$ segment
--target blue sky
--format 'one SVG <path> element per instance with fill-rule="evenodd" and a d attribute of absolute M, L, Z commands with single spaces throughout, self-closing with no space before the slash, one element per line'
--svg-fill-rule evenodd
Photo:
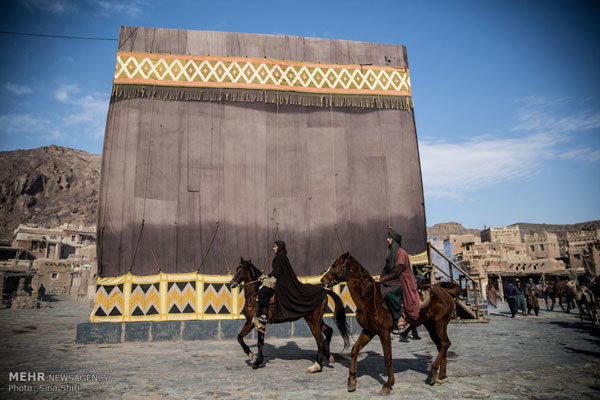
<path fill-rule="evenodd" d="M 589 1 L 341 1 L 337 2 L 315 1 L 204 1 L 20 0 L 0 3 L 0 30 L 53 35 L 117 38 L 121 25 L 309 36 L 407 45 L 425 192 L 427 224 L 455 221 L 472 228 L 507 225 L 515 222 L 572 223 L 600 219 L 600 23 L 600 3 Z M 0 34 L 1 65 L 0 87 L 0 150 L 23 149 L 55 144 L 100 154 L 118 42 L 29 37 Z"/>

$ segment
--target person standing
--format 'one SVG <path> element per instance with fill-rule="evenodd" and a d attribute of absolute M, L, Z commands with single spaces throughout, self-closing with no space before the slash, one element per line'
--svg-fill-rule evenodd
<path fill-rule="evenodd" d="M 38 289 L 38 301 L 43 301 L 46 290 L 43 284 L 40 284 L 40 287 Z"/>
<path fill-rule="evenodd" d="M 525 291 L 527 310 L 528 316 L 531 312 L 532 309 L 537 317 L 539 313 L 539 303 L 537 297 L 537 290 L 534 282 L 532 278 L 529 278 L 529 280 L 525 287 Z"/>
<path fill-rule="evenodd" d="M 495 308 L 497 308 L 497 293 L 496 289 L 493 284 L 490 281 L 487 286 L 487 300 L 489 305 Z"/>
<path fill-rule="evenodd" d="M 521 283 L 520 279 L 516 281 L 516 293 L 517 293 L 515 306 L 517 311 L 521 310 L 524 316 L 526 315 L 526 303 L 525 298 L 524 289 Z"/>
<path fill-rule="evenodd" d="M 515 286 L 514 285 L 512 280 L 507 283 L 504 289 L 504 296 L 508 304 L 511 314 L 511 318 L 514 318 L 516 313 L 516 301 L 517 291 Z"/>
<path fill-rule="evenodd" d="M 391 333 L 400 334 L 406 327 L 406 323 L 405 316 L 413 320 L 417 320 L 419 313 L 420 301 L 418 293 L 416 280 L 410 262 L 409 257 L 405 250 L 401 248 L 401 244 L 402 236 L 396 230 L 390 230 L 387 237 L 388 247 L 386 262 L 380 277 L 375 280 L 381 284 L 381 297 L 394 318 L 395 328 Z"/>

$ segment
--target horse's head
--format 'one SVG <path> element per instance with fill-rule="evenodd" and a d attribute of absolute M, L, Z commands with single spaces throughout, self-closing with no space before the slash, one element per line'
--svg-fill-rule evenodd
<path fill-rule="evenodd" d="M 341 282 L 345 282 L 347 278 L 346 277 L 347 262 L 352 258 L 350 252 L 346 252 L 340 256 L 335 260 L 325 272 L 323 276 L 320 281 L 327 288 L 334 286 Z"/>
<path fill-rule="evenodd" d="M 260 277 L 261 273 L 259 269 L 252 264 L 250 259 L 245 261 L 242 256 L 240 262 L 240 263 L 236 269 L 234 276 L 230 282 L 231 288 L 235 288 L 245 282 L 246 283 L 256 280 Z"/>
<path fill-rule="evenodd" d="M 575 280 L 568 280 L 566 284 L 567 288 L 574 292 L 577 290 L 577 281 Z"/>

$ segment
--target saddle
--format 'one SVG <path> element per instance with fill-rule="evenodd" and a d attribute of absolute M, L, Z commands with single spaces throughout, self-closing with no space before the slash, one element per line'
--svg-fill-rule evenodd
<path fill-rule="evenodd" d="M 419 294 L 420 300 L 420 309 L 424 309 L 424 308 L 428 307 L 429 304 L 431 300 L 431 294 L 430 287 L 422 287 L 417 290 Z"/>

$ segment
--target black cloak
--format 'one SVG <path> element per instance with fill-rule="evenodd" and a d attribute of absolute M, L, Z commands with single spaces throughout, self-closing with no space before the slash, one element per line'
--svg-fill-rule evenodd
<path fill-rule="evenodd" d="M 270 275 L 277 279 L 275 287 L 274 316 L 274 320 L 287 320 L 299 318 L 318 308 L 326 296 L 326 290 L 320 285 L 303 284 L 299 281 L 291 265 L 286 253 L 285 243 L 277 241 L 278 250 L 273 261 L 273 270 Z"/>

